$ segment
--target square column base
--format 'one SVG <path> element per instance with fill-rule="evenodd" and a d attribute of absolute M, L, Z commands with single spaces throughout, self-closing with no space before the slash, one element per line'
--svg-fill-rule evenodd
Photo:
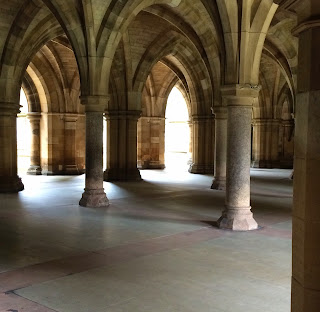
<path fill-rule="evenodd" d="M 214 166 L 212 165 L 200 164 L 196 164 L 192 163 L 189 167 L 188 172 L 194 174 L 212 174 L 214 171 Z"/>
<path fill-rule="evenodd" d="M 140 173 L 140 171 L 136 168 L 131 169 L 123 168 L 114 168 L 112 169 L 106 169 L 104 172 L 104 181 L 110 182 L 119 181 L 141 181 L 142 179 Z"/>
<path fill-rule="evenodd" d="M 85 189 L 85 191 L 82 195 L 82 197 L 79 203 L 80 206 L 93 208 L 108 207 L 109 205 L 109 201 L 104 191 L 104 189 L 93 190 Z"/>
<path fill-rule="evenodd" d="M 254 220 L 253 215 L 251 211 L 251 207 L 240 208 L 236 208 L 232 207 L 232 208 L 227 207 L 227 208 L 217 222 L 220 229 L 227 229 L 235 231 L 247 231 L 254 230 L 258 229 L 258 225 L 256 221 Z"/>
<path fill-rule="evenodd" d="M 226 179 L 220 179 L 214 178 L 213 183 L 212 181 L 211 189 L 220 190 L 225 191 L 226 189 Z"/>
<path fill-rule="evenodd" d="M 292 279 L 292 286 L 291 307 L 291 311 L 294 312 L 317 312 L 319 311 L 320 301 L 320 291 L 316 289 L 312 289 L 304 288 L 298 281 L 293 278 Z"/>
<path fill-rule="evenodd" d="M 66 165 L 65 168 L 65 175 L 79 175 L 79 169 L 78 171 L 77 165 Z"/>
<path fill-rule="evenodd" d="M 3 176 L 5 177 L 0 177 L 0 193 L 17 193 L 23 190 L 24 190 L 24 186 L 20 177 L 17 176 L 13 177 L 7 177 Z"/>
<path fill-rule="evenodd" d="M 30 175 L 41 175 L 42 173 L 42 168 L 40 166 L 32 165 L 28 168 L 27 174 Z"/>

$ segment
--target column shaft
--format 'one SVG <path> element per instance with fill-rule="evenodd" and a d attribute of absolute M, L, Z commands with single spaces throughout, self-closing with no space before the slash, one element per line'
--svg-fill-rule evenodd
<path fill-rule="evenodd" d="M 215 123 L 215 144 L 214 167 L 214 177 L 213 182 L 211 188 L 219 190 L 225 190 L 226 182 L 226 172 L 227 150 L 227 107 L 214 107 Z"/>
<path fill-rule="evenodd" d="M 67 115 L 64 117 L 65 123 L 65 157 L 65 165 L 64 163 L 65 170 L 65 174 L 72 175 L 76 175 L 80 173 L 76 164 L 76 124 L 78 117 L 73 115 Z"/>
<path fill-rule="evenodd" d="M 294 176 L 293 235 L 292 250 L 293 254 L 292 265 L 292 299 L 291 312 L 318 312 L 320 304 L 320 226 L 320 196 L 319 187 L 320 165 L 320 84 L 319 75 L 320 61 L 319 57 L 320 49 L 320 33 L 319 20 L 314 21 L 307 19 L 306 26 L 302 24 L 300 28 L 299 41 L 298 84 L 298 92 L 296 104 L 295 134 Z M 319 16 L 320 12 L 319 2 L 314 1 L 312 8 L 314 16 Z M 308 25 L 315 26 L 308 29 Z"/>
<path fill-rule="evenodd" d="M 218 222 L 220 228 L 243 231 L 257 229 L 258 226 L 252 215 L 250 204 L 250 178 L 251 146 L 251 130 L 252 106 L 254 98 L 258 96 L 259 88 L 255 88 L 247 85 L 237 85 L 235 86 L 227 86 L 222 90 L 222 94 L 226 100 L 228 108 L 227 135 L 227 160 L 226 183 L 226 191 L 225 210 Z"/>
<path fill-rule="evenodd" d="M 31 129 L 31 149 L 30 162 L 30 166 L 27 172 L 28 175 L 41 175 L 42 173 L 40 151 L 40 124 L 41 114 L 39 113 L 29 113 L 27 116 L 29 120 Z"/>
<path fill-rule="evenodd" d="M 105 100 L 107 103 L 107 98 L 103 97 L 97 97 L 93 96 L 89 97 L 81 98 L 84 105 L 86 105 L 86 167 L 85 190 L 79 203 L 81 206 L 90 207 L 105 207 L 110 205 L 103 188 L 103 112 L 101 111 Z"/>
<path fill-rule="evenodd" d="M 16 122 L 17 114 L 19 111 L 19 105 L 12 103 L 6 103 L 0 102 L 0 169 L 0 192 L 18 192 L 23 190 L 24 186 L 21 180 L 17 174 L 17 131 Z"/>

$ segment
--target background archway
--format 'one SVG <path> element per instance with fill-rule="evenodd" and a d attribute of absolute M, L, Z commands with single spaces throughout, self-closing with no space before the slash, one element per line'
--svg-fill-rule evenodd
<path fill-rule="evenodd" d="M 21 89 L 20 94 L 20 112 L 17 119 L 17 144 L 18 166 L 18 171 L 19 175 L 25 174 L 30 166 L 31 139 L 31 129 L 29 121 L 27 117 L 28 111 L 29 111 L 28 107 L 28 103 L 26 95 L 23 89 Z"/>
<path fill-rule="evenodd" d="M 179 169 L 187 171 L 188 167 L 188 161 L 191 155 L 190 146 L 190 130 L 189 121 L 190 119 L 187 105 L 185 100 L 182 94 L 178 88 L 174 87 L 169 95 L 166 107 L 166 111 L 165 118 L 166 116 L 165 135 L 165 164 L 168 169 L 172 168 Z"/>

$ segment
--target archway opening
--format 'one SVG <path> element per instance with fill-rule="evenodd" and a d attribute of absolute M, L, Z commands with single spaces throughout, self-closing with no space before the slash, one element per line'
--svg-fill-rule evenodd
<path fill-rule="evenodd" d="M 166 118 L 165 133 L 165 162 L 166 168 L 170 169 L 187 171 L 191 154 L 190 149 L 190 138 L 189 115 L 187 104 L 181 92 L 178 88 L 174 87 L 171 92 L 168 98 L 165 117 Z"/>
<path fill-rule="evenodd" d="M 28 111 L 28 104 L 27 100 L 26 95 L 23 89 L 21 89 L 20 94 L 20 112 L 17 117 L 17 145 L 18 167 L 18 175 L 22 175 L 26 174 L 28 169 L 30 166 L 31 142 L 31 130 L 30 123 L 27 117 Z"/>

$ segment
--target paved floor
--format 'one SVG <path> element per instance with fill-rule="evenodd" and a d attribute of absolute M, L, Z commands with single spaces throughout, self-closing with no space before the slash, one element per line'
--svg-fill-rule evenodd
<path fill-rule="evenodd" d="M 288 179 L 290 170 L 252 170 L 252 207 L 256 219 L 262 229 L 244 233 L 219 230 L 211 226 L 220 215 L 224 200 L 224 192 L 210 190 L 212 176 L 192 175 L 181 170 L 175 173 L 166 171 L 142 171 L 143 182 L 104 183 L 111 205 L 106 209 L 90 209 L 77 206 L 84 184 L 84 176 L 62 177 L 24 176 L 25 190 L 18 194 L 0 194 L 0 311 L 39 312 L 51 311 L 68 312 L 145 312 L 194 312 L 254 312 L 259 311 L 290 312 L 291 231 L 292 182 Z"/>

